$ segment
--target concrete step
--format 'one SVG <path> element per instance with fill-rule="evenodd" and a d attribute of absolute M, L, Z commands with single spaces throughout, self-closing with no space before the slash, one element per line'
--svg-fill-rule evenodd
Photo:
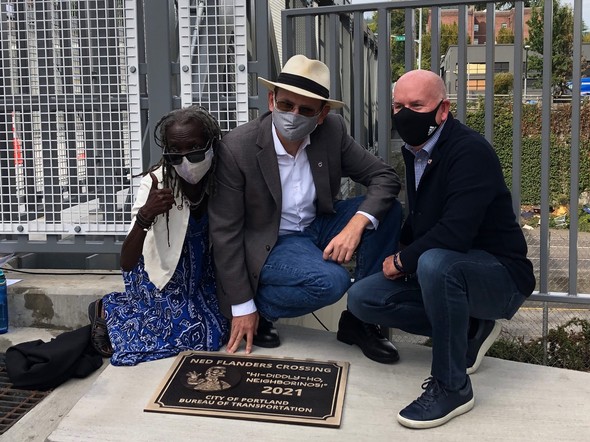
<path fill-rule="evenodd" d="M 88 324 L 87 309 L 90 302 L 101 297 L 110 292 L 124 290 L 123 280 L 120 271 L 35 270 L 26 270 L 27 274 L 14 270 L 6 270 L 5 274 L 8 281 L 13 280 L 19 280 L 8 287 L 9 318 L 9 327 L 31 327 L 64 330 L 72 330 Z"/>

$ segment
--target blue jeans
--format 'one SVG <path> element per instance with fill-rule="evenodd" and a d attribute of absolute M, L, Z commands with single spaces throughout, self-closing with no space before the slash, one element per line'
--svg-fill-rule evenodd
<path fill-rule="evenodd" d="M 310 226 L 303 232 L 280 236 L 261 271 L 259 285 L 255 301 L 260 314 L 271 322 L 279 318 L 298 317 L 334 303 L 342 297 L 351 284 L 351 276 L 347 270 L 336 262 L 324 260 L 322 255 L 325 247 L 344 227 L 356 212 L 365 196 L 334 202 L 335 214 L 317 216 Z M 382 263 L 385 257 L 392 254 L 398 244 L 402 216 L 400 203 L 396 201 L 379 225 L 378 229 L 365 230 L 356 252 L 355 280 L 359 280 L 369 275 L 382 271 Z"/>
<path fill-rule="evenodd" d="M 352 313 L 365 322 L 396 328 L 412 333 L 432 337 L 432 360 L 431 375 L 450 390 L 458 390 L 464 385 L 466 374 L 466 356 L 470 318 L 494 320 L 502 318 L 511 319 L 526 298 L 518 289 L 504 266 L 493 256 L 485 251 L 474 250 L 464 253 L 441 249 L 430 249 L 419 257 L 416 278 L 389 280 L 380 272 L 354 284 L 348 291 L 348 306 Z"/>

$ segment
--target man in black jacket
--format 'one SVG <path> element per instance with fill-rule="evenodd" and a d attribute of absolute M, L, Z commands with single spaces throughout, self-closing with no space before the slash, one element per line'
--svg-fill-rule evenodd
<path fill-rule="evenodd" d="M 532 265 L 527 258 L 527 245 L 512 208 L 511 195 L 504 181 L 500 163 L 492 147 L 484 138 L 452 117 L 442 78 L 429 71 L 418 70 L 405 73 L 395 86 L 393 107 L 396 126 L 405 145 L 402 150 L 406 167 L 409 212 L 402 228 L 399 252 L 384 259 L 382 272 L 359 281 L 348 290 L 348 305 L 353 314 L 364 321 L 401 329 L 408 332 L 433 337 L 431 377 L 425 382 L 423 394 L 398 414 L 398 420 L 402 425 L 414 428 L 428 428 L 442 425 L 452 418 L 470 410 L 474 403 L 469 374 L 474 372 L 501 329 L 496 319 L 512 317 L 536 285 Z"/>

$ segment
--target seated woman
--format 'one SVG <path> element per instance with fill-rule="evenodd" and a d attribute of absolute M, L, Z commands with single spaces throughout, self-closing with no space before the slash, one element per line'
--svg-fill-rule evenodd
<path fill-rule="evenodd" d="M 216 351 L 227 342 L 228 322 L 219 311 L 213 266 L 208 239 L 207 201 L 215 159 L 215 149 L 221 134 L 217 121 L 203 108 L 192 106 L 170 112 L 157 123 L 154 132 L 155 141 L 163 150 L 163 158 L 143 175 L 132 212 L 132 225 L 121 249 L 121 264 L 126 292 L 113 292 L 90 304 L 88 313 L 92 326 L 91 341 L 96 350 L 106 357 L 111 357 L 112 365 L 134 365 L 138 363 L 173 356 L 184 350 Z"/>

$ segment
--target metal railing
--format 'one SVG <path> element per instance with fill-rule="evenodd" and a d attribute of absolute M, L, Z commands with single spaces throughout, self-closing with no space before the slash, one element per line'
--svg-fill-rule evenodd
<path fill-rule="evenodd" d="M 24 266 L 41 267 L 117 268 L 120 246 L 129 226 L 131 205 L 141 172 L 160 158 L 159 148 L 151 142 L 153 128 L 159 117 L 174 108 L 199 103 L 210 109 L 219 121 L 224 132 L 248 120 L 246 26 L 246 0 L 193 0 L 184 2 L 128 0 L 48 1 L 32 0 L 17 2 L 2 0 L 0 4 L 1 61 L 0 82 L 0 171 L 0 253 L 20 252 Z"/>
<path fill-rule="evenodd" d="M 342 112 L 352 134 L 359 142 L 399 167 L 399 144 L 391 133 L 392 47 L 391 12 L 404 11 L 404 36 L 404 62 L 407 70 L 417 66 L 417 10 L 430 17 L 430 70 L 446 75 L 440 35 L 442 8 L 456 7 L 459 32 L 452 74 L 456 80 L 456 117 L 465 122 L 472 99 L 469 74 L 468 13 L 472 5 L 485 5 L 487 26 L 482 62 L 483 100 L 477 104 L 485 108 L 484 137 L 494 140 L 495 95 L 493 89 L 496 55 L 494 40 L 496 3 L 449 0 L 410 0 L 283 10 L 281 23 L 272 22 L 271 8 L 277 10 L 277 1 L 215 0 L 189 2 L 125 0 L 1 2 L 0 29 L 2 36 L 0 84 L 0 181 L 0 253 L 49 254 L 49 261 L 25 261 L 27 265 L 52 267 L 62 255 L 76 267 L 103 268 L 117 266 L 116 261 L 101 258 L 108 255 L 117 256 L 129 222 L 129 208 L 137 181 L 133 177 L 159 158 L 159 149 L 150 142 L 156 120 L 170 109 L 198 102 L 211 109 L 226 131 L 266 110 L 266 98 L 257 88 L 256 76 L 274 79 L 282 61 L 297 52 L 322 59 L 331 67 L 332 96 L 347 103 Z M 549 185 L 552 105 L 551 57 L 544 57 L 540 82 L 541 130 L 539 228 L 525 233 L 538 278 L 538 289 L 532 300 L 557 301 L 586 306 L 590 301 L 585 284 L 590 239 L 578 232 L 579 221 L 576 209 L 569 212 L 569 229 L 550 229 Z M 515 80 L 513 90 L 512 167 L 511 183 L 515 214 L 521 212 L 523 83 Z M 580 100 L 571 101 L 571 138 L 569 207 L 578 207 L 582 129 Z M 572 96 L 580 96 L 582 37 L 582 0 L 574 0 Z M 514 3 L 514 47 L 524 47 L 524 1 Z M 546 0 L 544 53 L 551 54 L 552 0 Z M 509 61 L 515 79 L 523 78 L 523 50 L 514 50 Z M 375 13 L 376 33 L 369 30 L 364 15 Z M 78 254 L 86 260 L 72 260 L 68 254 Z M 292 5 L 305 6 L 308 2 L 291 1 Z"/>
<path fill-rule="evenodd" d="M 287 10 L 283 11 L 283 60 L 297 52 L 320 57 L 330 66 L 333 77 L 331 95 L 350 104 L 345 110 L 350 113 L 351 131 L 356 138 L 362 140 L 364 135 L 356 129 L 364 117 L 364 109 L 356 104 L 364 102 L 367 84 L 376 80 L 376 94 L 370 96 L 378 123 L 376 141 L 380 155 L 390 160 L 395 151 L 391 149 L 391 72 L 390 57 L 392 40 L 390 14 L 396 10 L 404 10 L 406 19 L 405 36 L 417 36 L 415 13 L 417 7 L 430 13 L 432 60 L 440 60 L 440 25 L 441 7 L 456 6 L 458 19 L 458 52 L 456 70 L 458 88 L 456 96 L 457 117 L 465 122 L 468 106 L 467 14 L 469 5 L 484 4 L 486 8 L 485 81 L 486 87 L 484 92 L 485 122 L 484 136 L 493 144 L 494 132 L 494 89 L 495 33 L 495 3 L 451 0 L 421 1 L 401 1 Z M 549 217 L 550 116 L 552 106 L 544 105 L 542 109 L 541 127 L 542 135 L 540 189 L 541 187 L 540 214 L 541 221 L 537 237 L 529 243 L 537 271 L 539 295 L 557 297 L 566 302 L 578 295 L 578 301 L 587 297 L 577 292 L 579 244 L 577 210 L 570 210 L 569 230 L 551 234 L 561 240 L 551 242 L 550 238 Z M 520 216 L 522 129 L 523 85 L 521 81 L 514 81 L 513 100 L 513 157 L 511 186 L 513 194 L 515 213 Z M 571 121 L 572 129 L 571 150 L 570 207 L 578 207 L 579 156 L 580 152 L 580 101 L 573 99 Z M 362 19 L 368 11 L 374 11 L 377 24 L 376 77 L 367 68 L 359 42 L 368 37 Z M 550 267 L 550 247 L 562 246 L 565 240 L 568 244 L 567 286 L 551 284 L 551 274 L 558 269 L 561 279 L 562 269 Z M 574 2 L 574 54 L 573 83 L 579 86 L 581 73 L 581 3 Z M 518 1 L 515 6 L 514 47 L 524 47 L 524 2 Z M 541 103 L 552 103 L 551 74 L 551 57 L 544 57 L 542 79 Z M 285 38 L 293 33 L 293 22 L 304 19 L 310 31 L 312 23 L 325 38 L 317 38 L 313 32 L 305 32 L 305 41 Z M 553 19 L 551 0 L 545 3 L 545 28 L 544 53 L 552 54 L 550 25 Z M 416 68 L 417 59 L 415 38 L 405 38 L 405 70 Z M 523 78 L 523 50 L 514 50 L 512 62 L 514 78 Z M 434 62 L 429 69 L 444 76 L 439 63 Z M 573 90 L 573 96 L 579 96 L 579 90 Z"/>
<path fill-rule="evenodd" d="M 458 87 L 453 99 L 456 104 L 456 117 L 464 123 L 474 98 L 468 89 L 469 71 L 467 24 L 468 12 L 474 4 L 486 6 L 486 42 L 483 46 L 485 68 L 482 76 L 486 86 L 483 94 L 478 94 L 477 107 L 484 106 L 485 114 L 484 136 L 493 144 L 496 97 L 493 90 L 495 59 L 495 13 L 498 3 L 446 0 L 427 1 L 404 0 L 393 2 L 378 2 L 366 4 L 322 7 L 311 10 L 295 9 L 283 11 L 283 60 L 296 53 L 319 57 L 330 66 L 332 75 L 330 95 L 349 104 L 343 111 L 350 119 L 350 131 L 360 142 L 374 143 L 378 154 L 399 166 L 395 159 L 400 145 L 391 139 L 391 82 L 395 81 L 391 71 L 391 13 L 399 9 L 405 13 L 405 69 L 417 68 L 417 12 L 420 8 L 430 14 L 431 32 L 431 70 L 445 77 L 444 54 L 440 53 L 441 7 L 456 7 L 458 20 L 457 62 L 453 67 Z M 534 101 L 541 109 L 541 166 L 538 185 L 542 194 L 538 205 L 539 227 L 524 232 L 537 277 L 537 289 L 515 318 L 504 325 L 505 332 L 513 338 L 542 339 L 544 349 L 541 363 L 549 363 L 547 338 L 550 327 L 567 323 L 572 317 L 590 321 L 590 289 L 586 283 L 590 275 L 590 233 L 579 233 L 579 198 L 581 115 L 581 103 L 578 99 L 571 101 L 570 181 L 569 192 L 569 229 L 555 229 L 550 227 L 551 208 L 549 187 L 551 158 L 551 113 L 555 105 L 552 92 L 552 56 L 545 56 L 543 60 L 541 88 Z M 511 96 L 513 109 L 511 186 L 516 216 L 521 216 L 523 129 L 522 123 L 524 102 L 523 77 L 523 50 L 514 50 L 509 60 L 515 80 Z M 573 5 L 574 16 L 573 43 L 573 97 L 579 97 L 582 53 L 581 0 L 574 0 Z M 369 37 L 362 18 L 372 12 L 377 25 L 375 67 L 366 63 L 361 42 Z M 524 2 L 516 1 L 514 9 L 514 48 L 524 48 Z M 545 0 L 544 35 L 543 53 L 552 55 L 552 38 L 553 6 L 551 0 Z M 367 139 L 362 130 L 367 109 L 358 104 L 367 102 L 379 124 L 374 139 Z M 289 39 L 296 19 L 306 24 L 305 38 Z M 394 339 L 416 340 L 394 330 Z M 319 31 L 320 38 L 311 30 L 312 26 Z M 367 90 L 368 83 L 375 89 Z"/>

